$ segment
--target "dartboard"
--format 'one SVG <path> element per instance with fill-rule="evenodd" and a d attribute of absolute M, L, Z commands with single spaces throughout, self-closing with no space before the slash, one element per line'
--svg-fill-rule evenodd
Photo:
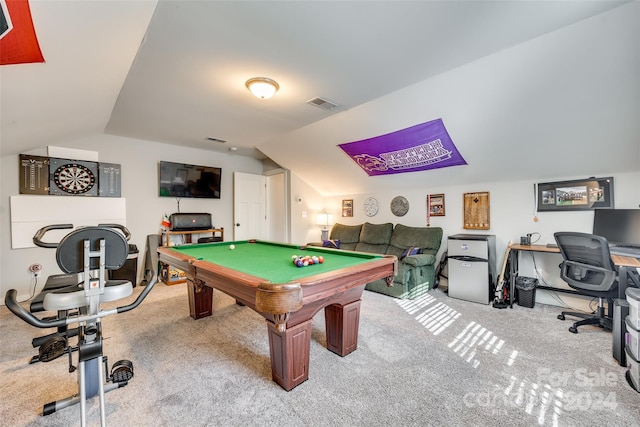
<path fill-rule="evenodd" d="M 96 182 L 95 174 L 86 166 L 76 163 L 69 163 L 60 166 L 55 170 L 53 178 L 56 185 L 59 189 L 69 194 L 83 194 L 91 190 L 94 186 Z"/>

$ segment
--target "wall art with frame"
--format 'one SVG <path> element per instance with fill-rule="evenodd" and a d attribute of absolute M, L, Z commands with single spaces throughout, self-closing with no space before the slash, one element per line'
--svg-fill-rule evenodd
<path fill-rule="evenodd" d="M 464 216 L 463 229 L 481 230 L 490 230 L 490 194 L 488 191 L 482 192 L 463 193 Z"/>
<path fill-rule="evenodd" d="M 613 177 L 597 178 L 589 178 L 576 180 L 539 183 L 537 185 L 537 211 L 568 211 L 598 209 L 606 208 L 610 209 L 614 208 L 614 196 L 613 185 L 614 181 Z"/>
<path fill-rule="evenodd" d="M 345 199 L 343 200 L 342 201 L 342 217 L 353 217 L 353 199 Z"/>
<path fill-rule="evenodd" d="M 427 196 L 427 200 L 429 213 L 429 216 L 445 216 L 445 194 L 432 194 Z"/>

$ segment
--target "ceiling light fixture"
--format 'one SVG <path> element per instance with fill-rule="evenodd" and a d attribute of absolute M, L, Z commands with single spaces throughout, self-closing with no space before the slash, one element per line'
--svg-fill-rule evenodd
<path fill-rule="evenodd" d="M 275 81 L 271 79 L 263 77 L 256 77 L 248 80 L 245 85 L 255 96 L 261 99 L 269 99 L 277 92 L 279 88 L 279 84 Z"/>

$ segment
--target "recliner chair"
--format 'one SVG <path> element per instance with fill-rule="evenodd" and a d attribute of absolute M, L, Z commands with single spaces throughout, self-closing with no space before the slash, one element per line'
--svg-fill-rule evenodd
<path fill-rule="evenodd" d="M 586 233 L 570 232 L 556 232 L 554 236 L 564 260 L 561 265 L 561 278 L 581 294 L 598 298 L 599 302 L 596 314 L 591 314 L 575 312 L 562 312 L 557 318 L 564 321 L 566 315 L 584 319 L 574 323 L 568 330 L 573 333 L 578 333 L 577 326 L 588 325 L 597 325 L 607 330 L 611 330 L 613 325 L 613 299 L 618 297 L 618 275 L 610 255 L 608 243 L 604 237 Z M 608 309 L 606 313 L 603 303 L 606 298 Z"/>

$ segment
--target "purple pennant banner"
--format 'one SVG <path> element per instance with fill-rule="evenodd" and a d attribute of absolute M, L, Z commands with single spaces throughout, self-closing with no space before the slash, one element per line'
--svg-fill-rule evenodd
<path fill-rule="evenodd" d="M 348 155 L 370 176 L 412 172 L 467 164 L 453 143 L 441 119 L 437 119 L 432 121 L 417 125 L 388 134 L 350 143 L 340 144 L 339 147 Z"/>

